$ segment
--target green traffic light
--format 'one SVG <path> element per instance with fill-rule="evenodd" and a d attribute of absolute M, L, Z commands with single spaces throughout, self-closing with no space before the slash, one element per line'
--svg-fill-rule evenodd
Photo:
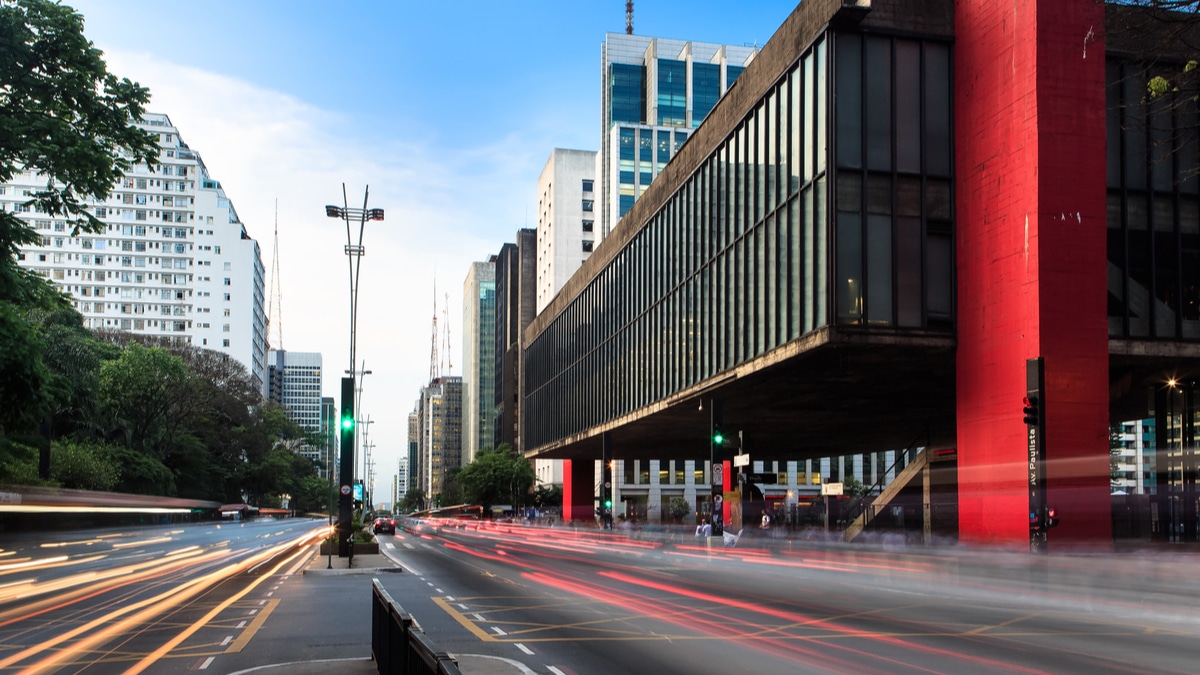
<path fill-rule="evenodd" d="M 607 508 L 611 508 L 612 506 L 612 501 L 610 500 L 606 500 L 605 503 L 605 507 Z"/>
<path fill-rule="evenodd" d="M 723 444 L 724 436 L 719 432 L 714 434 L 713 439 L 714 443 L 718 445 Z"/>
<path fill-rule="evenodd" d="M 354 425 L 354 420 L 351 418 L 344 418 L 342 421 L 342 428 L 345 430 L 349 430 L 353 429 Z"/>

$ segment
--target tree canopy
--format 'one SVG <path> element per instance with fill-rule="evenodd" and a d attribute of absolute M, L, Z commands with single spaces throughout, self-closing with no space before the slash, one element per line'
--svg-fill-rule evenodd
<path fill-rule="evenodd" d="M 536 475 L 528 460 L 514 451 L 509 444 L 502 444 L 496 448 L 479 452 L 474 461 L 463 467 L 455 477 L 461 486 L 468 502 L 481 504 L 486 510 L 497 504 L 507 504 L 517 507 L 523 503 L 536 481 Z"/>

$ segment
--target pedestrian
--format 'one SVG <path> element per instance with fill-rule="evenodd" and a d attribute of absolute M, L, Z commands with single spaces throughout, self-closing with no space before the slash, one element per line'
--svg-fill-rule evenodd
<path fill-rule="evenodd" d="M 762 529 L 769 529 L 771 520 L 767 512 L 763 511 L 760 527 Z"/>
<path fill-rule="evenodd" d="M 707 537 L 711 536 L 711 526 L 706 519 L 702 519 L 701 524 L 697 526 L 696 533 L 696 537 Z"/>

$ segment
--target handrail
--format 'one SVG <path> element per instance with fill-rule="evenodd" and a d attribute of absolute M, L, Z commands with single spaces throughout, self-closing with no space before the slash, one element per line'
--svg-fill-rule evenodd
<path fill-rule="evenodd" d="M 914 460 L 919 451 L 914 451 L 914 446 L 922 437 L 926 437 L 928 446 L 928 429 L 918 435 L 905 449 L 899 452 L 893 464 L 884 471 L 871 486 L 850 505 L 844 515 L 846 522 L 852 522 L 865 512 L 867 499 L 876 495 L 876 490 L 880 495 L 886 486 L 884 482 L 887 476 L 895 471 L 903 459 L 907 458 L 906 465 Z M 868 523 L 870 519 L 864 518 L 864 528 Z"/>
<path fill-rule="evenodd" d="M 372 599 L 372 652 L 378 671 L 382 675 L 462 675 L 456 661 L 446 652 L 437 650 L 432 640 L 416 627 L 412 618 L 390 595 L 383 587 L 378 579 L 374 579 Z"/>

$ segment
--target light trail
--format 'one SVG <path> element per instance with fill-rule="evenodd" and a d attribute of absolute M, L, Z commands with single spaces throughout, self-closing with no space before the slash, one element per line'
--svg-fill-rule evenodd
<path fill-rule="evenodd" d="M 218 584 L 284 551 L 293 544 L 300 545 L 316 538 L 310 533 L 291 541 L 284 542 L 257 552 L 241 561 L 188 580 L 173 588 L 149 598 L 123 606 L 56 636 L 0 660 L 0 669 L 9 668 L 47 652 L 51 653 L 21 670 L 21 675 L 34 675 L 47 672 L 59 667 L 66 661 L 97 651 L 99 646 L 131 633 L 139 626 L 144 625 Z M 127 673 L 139 672 L 166 653 L 159 648 Z M 187 630 L 168 643 L 172 648 L 200 627 L 195 625 Z M 264 576 L 257 579 L 237 597 L 241 597 L 268 577 Z M 212 556 L 228 554 L 222 552 L 212 552 Z"/>

